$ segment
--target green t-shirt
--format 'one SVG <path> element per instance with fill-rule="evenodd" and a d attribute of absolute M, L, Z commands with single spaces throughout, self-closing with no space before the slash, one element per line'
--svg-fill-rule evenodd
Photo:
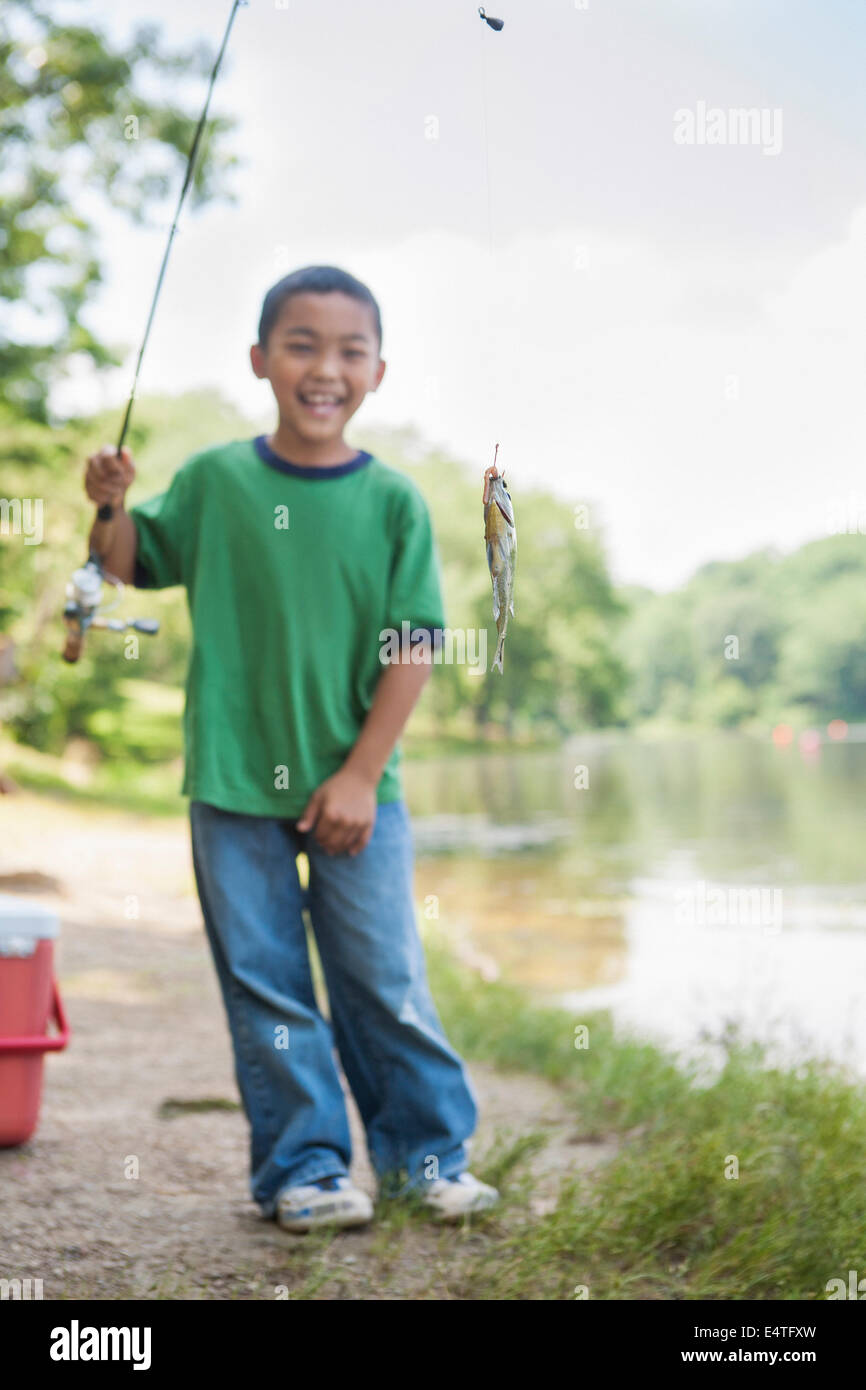
<path fill-rule="evenodd" d="M 186 586 L 193 631 L 184 713 L 185 765 L 182 793 L 233 812 L 292 818 L 300 815 L 312 791 L 342 765 L 356 741 L 384 668 L 382 631 L 444 627 L 437 556 L 427 506 L 413 482 L 363 450 L 347 463 L 321 468 L 295 466 L 272 453 L 263 436 L 203 450 L 183 463 L 166 491 L 130 508 L 138 539 L 135 583 L 140 587 Z M 400 799 L 399 750 L 395 748 L 376 791 L 379 803 Z"/>

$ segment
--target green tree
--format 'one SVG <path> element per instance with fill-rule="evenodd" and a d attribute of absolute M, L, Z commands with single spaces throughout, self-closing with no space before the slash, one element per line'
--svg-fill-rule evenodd
<path fill-rule="evenodd" d="M 689 593 L 682 591 L 651 596 L 634 606 L 620 636 L 618 648 L 627 666 L 631 680 L 629 711 L 631 717 L 648 717 L 660 711 L 668 701 L 668 710 L 683 711 L 683 692 L 693 689 L 697 680 L 698 667 L 692 606 Z M 675 706 L 670 705 L 675 693 Z"/>
<path fill-rule="evenodd" d="M 164 223 L 166 198 L 177 193 L 198 118 L 175 103 L 150 96 L 160 81 L 175 97 L 189 79 L 196 79 L 190 102 L 201 99 L 201 80 L 213 65 L 213 55 L 204 45 L 170 53 L 161 47 L 159 31 L 154 25 L 139 26 L 126 50 L 117 49 L 99 30 L 59 22 L 35 0 L 6 0 L 0 20 L 0 141 L 4 154 L 0 189 L 0 295 L 7 305 L 0 328 L 0 374 L 4 380 L 5 418 L 23 415 L 35 421 L 48 422 L 50 390 L 77 354 L 88 358 L 98 367 L 121 362 L 119 353 L 93 336 L 81 317 L 101 277 L 97 231 L 77 191 L 100 192 L 138 224 L 156 216 Z M 216 116 L 208 121 L 189 199 L 193 206 L 223 189 L 223 175 L 236 159 L 223 151 L 221 138 L 232 123 Z"/>
<path fill-rule="evenodd" d="M 800 704 L 815 719 L 839 718 L 861 720 L 866 716 L 866 610 L 865 565 L 858 574 L 836 570 L 831 579 L 814 595 L 804 599 L 785 637 L 780 658 L 780 684 L 787 700 L 793 704 Z"/>

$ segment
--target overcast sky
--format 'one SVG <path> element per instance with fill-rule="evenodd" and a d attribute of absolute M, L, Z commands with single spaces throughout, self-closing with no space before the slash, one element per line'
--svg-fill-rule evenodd
<path fill-rule="evenodd" d="M 518 510 L 521 491 L 540 484 L 590 506 L 591 520 L 602 527 L 614 580 L 672 588 L 708 559 L 735 558 L 765 544 L 786 550 L 829 531 L 831 508 L 848 500 L 866 516 L 862 420 L 866 355 L 866 95 L 862 78 L 866 8 L 860 0 L 587 0 L 494 0 L 486 9 L 506 19 L 497 35 L 465 0 L 255 0 L 239 12 L 212 110 L 238 120 L 229 144 L 244 162 L 230 179 L 238 201 L 184 213 L 144 366 L 141 392 L 213 385 L 255 416 L 270 408 L 269 387 L 253 378 L 248 361 L 263 293 L 285 271 L 309 263 L 336 263 L 368 282 L 382 306 L 387 376 L 356 418 L 358 424 L 412 424 L 482 473 L 497 440 Z M 129 366 L 95 383 L 92 370 L 76 375 L 56 400 L 71 411 L 124 400 L 176 194 L 159 229 L 142 231 L 100 212 L 107 277 L 87 316 L 98 333 L 129 345 Z M 137 21 L 157 20 L 167 44 L 221 38 L 231 0 L 54 1 L 53 14 L 84 19 L 123 39 Z M 746 144 L 728 113 L 742 107 L 764 111 L 764 126 Z M 197 112 L 206 83 L 198 78 L 183 89 Z"/>

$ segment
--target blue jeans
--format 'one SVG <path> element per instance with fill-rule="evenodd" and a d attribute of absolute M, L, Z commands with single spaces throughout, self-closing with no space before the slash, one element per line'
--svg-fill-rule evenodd
<path fill-rule="evenodd" d="M 281 1188 L 348 1173 L 351 1157 L 349 1125 L 333 1049 L 337 1052 L 363 1121 L 371 1163 L 379 1177 L 418 1187 L 431 1178 L 455 1176 L 467 1167 L 468 1142 L 477 1122 L 476 1099 L 463 1063 L 447 1042 L 429 988 L 413 904 L 413 850 L 408 812 L 402 800 L 379 805 L 370 843 L 357 856 L 325 854 L 310 832 L 298 833 L 294 821 L 229 812 L 192 800 L 190 810 L 194 869 L 201 905 L 231 1031 L 237 1081 L 251 1130 L 251 1196 L 272 1217 Z M 315 1001 L 302 909 L 307 907 L 327 986 L 331 1023 L 324 1018 Z M 302 849 L 311 869 L 307 894 L 300 887 L 295 856 Z"/>

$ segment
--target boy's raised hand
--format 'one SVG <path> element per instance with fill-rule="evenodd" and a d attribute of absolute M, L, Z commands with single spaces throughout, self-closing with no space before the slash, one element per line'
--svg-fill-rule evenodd
<path fill-rule="evenodd" d="M 365 848 L 373 833 L 377 807 L 376 786 L 359 773 L 343 768 L 322 783 L 311 796 L 297 824 L 298 831 L 313 830 L 315 839 L 327 853 L 356 855 Z"/>
<path fill-rule="evenodd" d="M 135 469 L 130 450 L 124 446 L 120 458 L 114 445 L 106 444 L 97 452 L 88 457 L 84 483 L 87 496 L 99 506 L 110 504 L 116 508 L 122 505 L 127 491 L 135 477 Z"/>

